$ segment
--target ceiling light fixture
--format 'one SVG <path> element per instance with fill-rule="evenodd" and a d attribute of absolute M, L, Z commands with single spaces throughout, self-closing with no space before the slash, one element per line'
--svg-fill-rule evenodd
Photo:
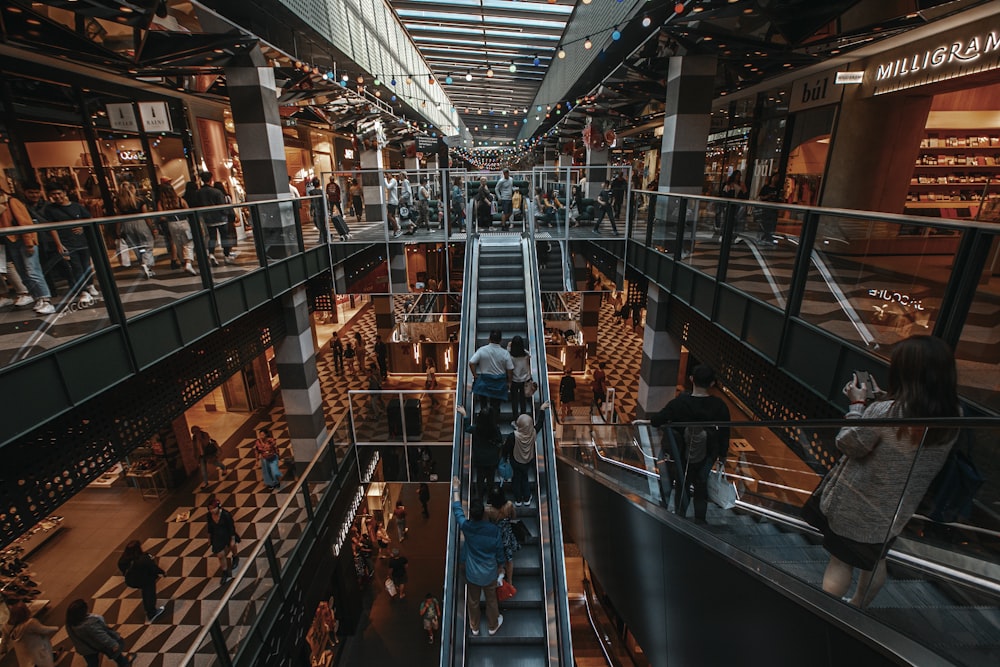
<path fill-rule="evenodd" d="M 642 20 L 642 26 L 647 28 L 650 27 L 652 21 L 650 17 L 646 14 Z"/>

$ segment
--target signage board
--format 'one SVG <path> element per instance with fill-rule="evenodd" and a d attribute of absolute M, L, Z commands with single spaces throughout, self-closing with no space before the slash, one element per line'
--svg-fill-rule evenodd
<path fill-rule="evenodd" d="M 134 111 L 133 105 L 129 103 L 115 103 L 105 105 L 110 124 L 112 129 L 116 130 L 125 131 L 138 132 L 138 126 Z"/>
<path fill-rule="evenodd" d="M 144 130 L 148 132 L 168 132 L 172 130 L 168 106 L 166 102 L 139 102 L 138 106 Z"/>
<path fill-rule="evenodd" d="M 860 71 L 854 71 L 836 72 L 835 84 L 858 84 L 862 83 L 864 76 L 864 70 Z"/>
<path fill-rule="evenodd" d="M 843 89 L 835 85 L 836 70 L 831 70 L 797 80 L 793 83 L 789 103 L 789 112 L 793 113 L 804 110 L 839 103 Z"/>

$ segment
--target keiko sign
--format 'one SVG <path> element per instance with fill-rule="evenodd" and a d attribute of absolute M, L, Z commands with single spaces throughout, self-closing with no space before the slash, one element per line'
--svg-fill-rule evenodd
<path fill-rule="evenodd" d="M 875 60 L 869 66 L 867 80 L 874 82 L 876 95 L 950 79 L 1000 68 L 1000 30 L 981 31 L 966 37 L 955 37 L 946 42 L 939 37 L 925 48 L 903 52 L 899 51 L 881 59 Z"/>

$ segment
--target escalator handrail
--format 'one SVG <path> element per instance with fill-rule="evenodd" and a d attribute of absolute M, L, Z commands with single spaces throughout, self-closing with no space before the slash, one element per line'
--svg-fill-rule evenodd
<path fill-rule="evenodd" d="M 447 535 L 445 571 L 442 597 L 443 603 L 441 623 L 441 651 L 439 663 L 441 667 L 450 667 L 464 664 L 465 658 L 464 605 L 458 604 L 458 600 L 464 596 L 459 570 L 461 536 L 456 521 L 452 520 L 450 502 L 452 495 L 449 484 L 449 513 Z M 470 241 L 466 246 L 466 252 L 464 272 L 465 277 L 460 320 L 464 325 L 464 335 L 460 337 L 456 373 L 456 385 L 455 406 L 466 404 L 466 383 L 468 359 L 475 344 L 475 328 L 474 313 L 476 313 L 479 241 Z M 464 420 L 456 410 L 453 420 L 454 432 L 450 473 L 462 479 L 463 487 L 468 488 L 464 478 L 465 458 L 464 445 L 465 441 Z"/>
<path fill-rule="evenodd" d="M 549 658 L 548 664 L 569 667 L 574 665 L 572 646 L 572 632 L 568 598 L 568 589 L 563 552 L 564 545 L 553 430 L 552 408 L 542 413 L 545 424 L 539 431 L 547 494 L 546 514 L 542 514 L 542 506 L 539 498 L 540 529 L 548 518 L 548 536 L 540 535 L 540 542 L 549 544 L 549 569 L 553 588 L 552 595 L 547 595 L 547 627 Z M 541 352 L 545 343 L 544 324 L 535 245 L 529 241 L 522 244 L 526 262 L 525 285 L 529 349 Z M 545 355 L 537 354 L 532 356 L 540 394 L 539 398 L 542 403 L 550 400 Z M 543 574 L 547 563 L 544 547 L 542 552 Z M 540 458 L 536 450 L 536 461 Z"/>

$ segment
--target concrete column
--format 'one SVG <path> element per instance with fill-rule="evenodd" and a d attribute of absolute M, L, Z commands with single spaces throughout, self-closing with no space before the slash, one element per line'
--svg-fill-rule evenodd
<path fill-rule="evenodd" d="M 359 157 L 362 170 L 361 181 L 363 192 L 366 222 L 385 220 L 385 191 L 383 179 L 383 158 L 381 150 L 362 150 Z"/>
<path fill-rule="evenodd" d="M 684 194 L 701 194 L 712 101 L 717 64 L 716 58 L 712 56 L 679 56 L 669 58 L 667 73 L 667 92 L 665 106 L 664 130 L 662 141 L 659 189 Z"/>
<path fill-rule="evenodd" d="M 599 329 L 599 315 L 603 292 L 583 292 L 582 296 L 580 329 L 586 341 L 588 358 L 592 358 L 598 354 L 598 344 L 600 340 Z"/>
<path fill-rule="evenodd" d="M 281 392 L 291 444 L 297 467 L 300 471 L 312 460 L 328 436 L 322 406 L 322 400 L 309 314 L 306 288 L 302 286 L 282 297 L 282 305 L 287 334 L 276 349 L 276 360 Z"/>
<path fill-rule="evenodd" d="M 587 168 L 586 173 L 588 192 L 584 194 L 588 198 L 595 199 L 601 190 L 603 181 L 608 179 L 608 150 L 592 150 L 588 148 L 586 153 L 587 159 Z"/>
<path fill-rule="evenodd" d="M 680 344 L 667 331 L 668 303 L 669 293 L 650 282 L 648 289 L 646 319 L 643 341 L 643 352 L 640 370 L 637 413 L 640 418 L 645 417 L 658 411 L 676 395 L 676 384 L 681 353 Z"/>
<path fill-rule="evenodd" d="M 273 68 L 269 66 L 259 48 L 255 48 L 243 57 L 237 59 L 225 70 L 226 84 L 231 106 L 248 200 L 255 201 L 292 198 L 288 186 L 282 130 L 277 101 L 276 85 Z M 270 258 L 286 257 L 298 251 L 297 217 L 291 203 L 260 208 L 260 218 L 266 251 Z"/>
<path fill-rule="evenodd" d="M 896 213 L 902 213 L 916 159 L 924 149 L 919 149 L 933 97 L 898 93 L 860 99 L 858 87 L 848 86 L 839 113 L 834 136 L 831 141 L 827 175 L 822 186 L 820 205 L 824 206 Z"/>

